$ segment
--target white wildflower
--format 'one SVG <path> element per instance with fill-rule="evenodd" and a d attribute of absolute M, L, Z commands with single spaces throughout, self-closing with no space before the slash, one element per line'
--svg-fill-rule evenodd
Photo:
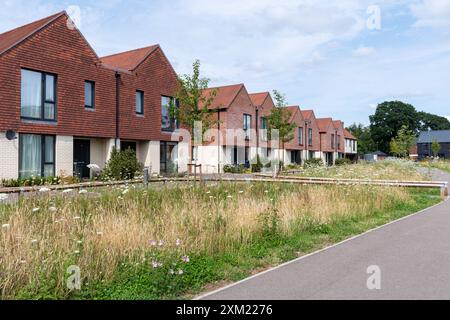
<path fill-rule="evenodd" d="M 182 240 L 178 239 L 176 241 L 176 246 L 180 246 L 181 245 L 181 241 Z"/>
<path fill-rule="evenodd" d="M 86 194 L 88 191 L 84 189 L 83 189 L 79 191 L 79 194 Z"/>
<path fill-rule="evenodd" d="M 102 231 L 98 231 L 95 233 L 99 236 L 102 236 L 103 234 L 103 232 Z"/>
<path fill-rule="evenodd" d="M 34 213 L 38 212 L 40 209 L 41 208 L 35 207 L 37 208 L 33 208 L 32 211 Z"/>
<path fill-rule="evenodd" d="M 49 208 L 49 211 L 52 212 L 56 212 L 58 209 L 55 207 L 53 206 Z"/>
<path fill-rule="evenodd" d="M 50 189 L 46 187 L 43 187 L 39 189 L 39 192 L 44 193 L 51 191 L 50 190 Z"/>
<path fill-rule="evenodd" d="M 8 199 L 8 195 L 6 194 L 0 194 L 0 202 L 3 201 L 7 200 Z"/>
<path fill-rule="evenodd" d="M 67 190 L 63 190 L 62 193 L 69 193 L 73 191 L 73 189 L 65 189 Z"/>
<path fill-rule="evenodd" d="M 2 229 L 10 229 L 10 224 L 3 224 L 2 227 Z"/>
<path fill-rule="evenodd" d="M 178 271 L 178 275 L 180 275 L 184 274 L 184 271 L 180 269 Z"/>
<path fill-rule="evenodd" d="M 157 246 L 157 241 L 154 240 L 150 240 L 150 245 L 153 246 Z"/>

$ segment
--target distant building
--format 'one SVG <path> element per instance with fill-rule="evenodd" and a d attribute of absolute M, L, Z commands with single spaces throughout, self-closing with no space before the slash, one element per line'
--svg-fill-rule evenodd
<path fill-rule="evenodd" d="M 433 141 L 437 141 L 440 144 L 441 148 L 437 155 L 440 158 L 450 159 L 450 130 L 441 130 L 439 131 L 427 131 L 421 132 L 417 142 L 418 155 L 418 159 L 421 160 L 428 157 L 434 156 L 432 150 L 432 145 Z"/>
<path fill-rule="evenodd" d="M 379 151 L 377 151 L 372 153 L 366 154 L 364 156 L 364 160 L 370 162 L 374 162 L 381 161 L 385 160 L 388 155 L 383 152 Z"/>

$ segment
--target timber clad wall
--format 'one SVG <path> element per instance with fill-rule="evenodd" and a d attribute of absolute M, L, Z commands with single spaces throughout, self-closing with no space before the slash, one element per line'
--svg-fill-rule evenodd
<path fill-rule="evenodd" d="M 49 25 L 6 53 L 0 56 L 0 107 L 2 114 L 0 118 L 0 132 L 10 129 L 20 132 L 61 135 L 109 137 L 115 137 L 115 77 L 113 71 L 100 67 L 98 58 L 81 35 L 77 30 L 70 30 L 67 26 L 67 15 L 62 15 Z M 57 74 L 57 123 L 52 123 L 22 121 L 20 113 L 21 72 L 21 68 L 25 68 Z M 95 111 L 86 111 L 84 104 L 84 80 L 96 81 Z"/>

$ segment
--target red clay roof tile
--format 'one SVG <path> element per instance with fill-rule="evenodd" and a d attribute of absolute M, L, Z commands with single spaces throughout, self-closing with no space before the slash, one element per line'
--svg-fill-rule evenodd
<path fill-rule="evenodd" d="M 262 92 L 260 93 L 254 93 L 249 95 L 251 99 L 251 100 L 255 107 L 261 107 L 264 103 L 267 98 L 270 94 L 269 92 Z"/>
<path fill-rule="evenodd" d="M 216 95 L 212 104 L 209 108 L 212 109 L 217 109 L 228 108 L 234 100 L 240 91 L 244 86 L 243 84 L 238 84 L 234 85 L 225 86 L 209 88 L 203 91 L 203 97 L 209 98 L 210 94 L 215 90 L 216 91 Z"/>
<path fill-rule="evenodd" d="M 119 53 L 99 58 L 103 64 L 112 67 L 125 70 L 132 71 L 136 69 L 143 61 L 159 47 L 159 45 L 151 45 L 151 46 Z"/>
<path fill-rule="evenodd" d="M 0 55 L 4 53 L 17 45 L 31 36 L 35 33 L 40 30 L 59 17 L 67 13 L 63 11 L 58 13 L 39 20 L 33 22 L 14 29 L 1 34 L 0 35 Z"/>

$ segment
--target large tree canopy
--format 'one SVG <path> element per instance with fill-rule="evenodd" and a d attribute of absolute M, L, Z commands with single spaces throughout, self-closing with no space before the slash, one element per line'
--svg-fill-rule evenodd
<path fill-rule="evenodd" d="M 450 130 L 450 122 L 447 118 L 432 114 L 424 112 L 418 112 L 418 115 L 420 124 L 419 131 L 440 130 Z"/>
<path fill-rule="evenodd" d="M 416 134 L 419 132 L 420 124 L 419 116 L 416 110 L 412 105 L 404 103 L 400 101 L 392 101 L 379 104 L 374 115 L 370 116 L 370 127 L 372 138 L 377 148 L 382 151 L 388 153 L 390 150 L 390 141 L 397 136 L 400 129 L 404 126 L 409 130 Z"/>

